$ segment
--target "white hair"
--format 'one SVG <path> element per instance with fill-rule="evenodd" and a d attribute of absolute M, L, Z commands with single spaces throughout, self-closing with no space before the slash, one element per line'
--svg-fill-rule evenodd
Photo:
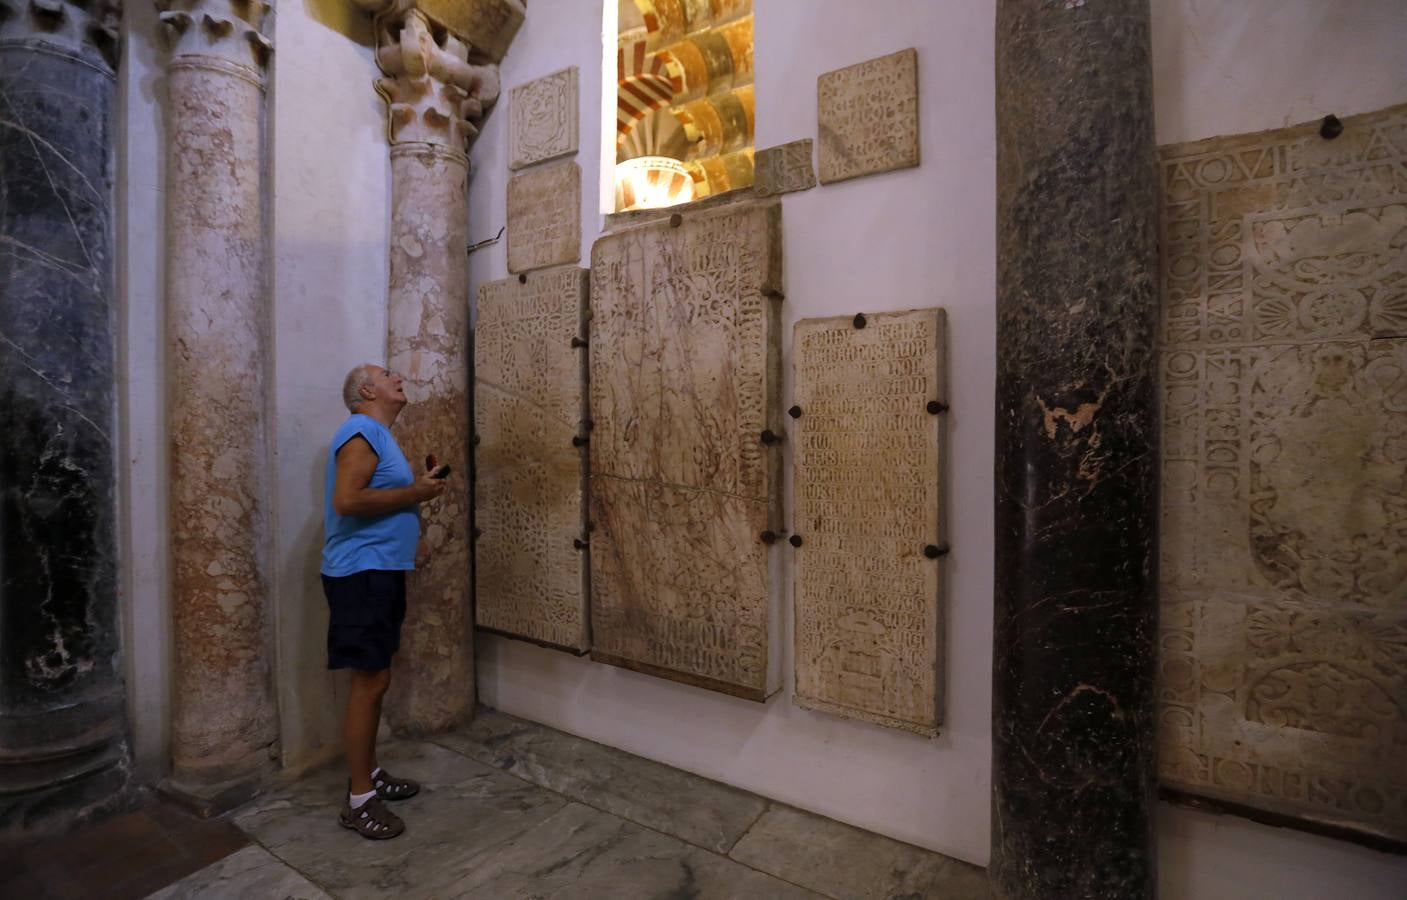
<path fill-rule="evenodd" d="M 360 395 L 361 388 L 371 383 L 372 378 L 371 371 L 377 367 L 370 364 L 362 364 L 352 369 L 345 378 L 343 388 L 343 400 L 349 411 L 353 413 L 357 413 L 357 406 L 365 401 Z"/>

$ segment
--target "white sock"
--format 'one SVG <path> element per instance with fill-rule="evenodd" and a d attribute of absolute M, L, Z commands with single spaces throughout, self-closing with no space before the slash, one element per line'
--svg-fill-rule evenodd
<path fill-rule="evenodd" d="M 349 805 L 354 810 L 358 809 L 362 806 L 369 800 L 376 795 L 376 791 L 374 790 L 361 794 L 349 794 Z"/>

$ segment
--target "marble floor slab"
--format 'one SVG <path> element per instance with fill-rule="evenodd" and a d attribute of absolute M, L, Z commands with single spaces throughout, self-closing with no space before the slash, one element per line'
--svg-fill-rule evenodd
<path fill-rule="evenodd" d="M 219 898 L 223 900 L 267 900 L 274 897 L 283 900 L 332 900 L 326 892 L 261 847 L 249 846 L 149 896 L 147 900 L 195 900 L 199 898 Z"/>
<path fill-rule="evenodd" d="M 680 770 L 482 707 L 469 727 L 434 739 L 444 746 L 583 803 L 719 853 L 726 853 L 767 808 L 767 801 L 755 795 Z"/>
<path fill-rule="evenodd" d="M 379 757 L 388 770 L 421 781 L 421 794 L 391 807 L 406 823 L 406 833 L 389 841 L 369 841 L 336 822 L 344 797 L 346 778 L 340 768 L 322 770 L 253 803 L 234 814 L 234 822 L 265 848 L 334 895 L 345 898 L 417 897 L 438 898 L 438 887 L 470 870 L 472 861 L 486 850 L 532 828 L 566 805 L 566 799 L 431 743 L 401 742 L 382 747 Z"/>
<path fill-rule="evenodd" d="M 974 900 L 990 896 L 984 869 L 791 807 L 771 807 L 730 852 L 730 857 L 753 868 L 818 891 L 837 900 L 878 900 L 882 898 L 931 898 L 937 900 Z"/>

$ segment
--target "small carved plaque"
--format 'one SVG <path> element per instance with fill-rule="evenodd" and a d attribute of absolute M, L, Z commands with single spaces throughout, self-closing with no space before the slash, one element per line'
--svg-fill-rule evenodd
<path fill-rule="evenodd" d="M 821 183 L 826 184 L 877 173 L 918 166 L 920 161 L 917 60 L 917 49 L 909 49 L 821 75 L 818 82 L 819 175 Z"/>
<path fill-rule="evenodd" d="M 800 544 L 795 551 L 795 701 L 801 706 L 931 736 L 937 734 L 942 698 L 942 531 L 940 484 L 943 424 L 946 399 L 944 347 L 945 317 L 941 308 L 865 315 L 863 322 L 850 316 L 800 320 L 795 327 L 795 527 Z"/>
<path fill-rule="evenodd" d="M 602 237 L 594 246 L 592 263 L 591 448 L 590 498 L 594 528 L 591 536 L 593 659 L 760 701 L 780 686 L 769 669 L 769 547 L 760 536 L 779 522 L 780 447 L 763 443 L 763 430 L 781 433 L 775 410 L 780 384 L 779 303 L 771 298 L 780 288 L 780 207 L 775 203 L 735 206 L 684 215 L 681 225 L 647 224 Z"/>
<path fill-rule="evenodd" d="M 1319 137 L 1317 124 L 1162 148 L 1162 340 L 1160 764 L 1162 782 L 1189 793 L 1407 843 L 1407 460 L 1407 177 L 1406 106 L 1345 120 L 1343 134 L 1332 142 Z"/>
<path fill-rule="evenodd" d="M 579 104 L 578 67 L 571 67 L 520 86 L 511 91 L 510 114 L 510 168 L 515 170 L 534 164 L 577 152 L 579 136 Z"/>
<path fill-rule="evenodd" d="M 757 151 L 755 155 L 755 176 L 754 189 L 758 196 L 768 197 L 786 193 L 808 190 L 817 184 L 812 159 L 812 139 L 802 139 L 778 146 Z"/>
<path fill-rule="evenodd" d="M 474 548 L 474 620 L 481 627 L 579 651 L 587 650 L 587 557 L 579 541 L 585 538 L 584 491 L 584 455 L 570 440 L 580 434 L 585 388 L 585 352 L 572 341 L 586 334 L 587 270 L 572 266 L 533 272 L 524 285 L 516 278 L 480 285 L 474 343 L 474 433 L 477 437 L 474 507 L 479 535 Z"/>
<path fill-rule="evenodd" d="M 574 263 L 580 260 L 581 228 L 581 171 L 577 163 L 570 161 L 534 169 L 511 177 L 507 191 L 507 263 L 509 271 L 515 273 L 566 263 Z"/>
<path fill-rule="evenodd" d="M 579 652 L 588 649 L 586 553 L 580 541 L 586 537 L 583 503 L 584 455 L 572 439 L 582 433 L 585 367 L 585 350 L 573 346 L 573 339 L 585 336 L 587 270 L 570 265 L 532 273 L 524 285 L 516 278 L 481 285 L 478 294 L 475 334 L 476 525 L 481 531 L 475 546 L 476 625 Z"/>

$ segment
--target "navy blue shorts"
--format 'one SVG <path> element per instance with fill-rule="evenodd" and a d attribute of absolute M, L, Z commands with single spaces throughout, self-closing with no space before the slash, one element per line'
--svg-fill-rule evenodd
<path fill-rule="evenodd" d="M 380 671 L 390 667 L 392 656 L 397 652 L 406 609 L 405 571 L 366 570 L 345 576 L 321 576 L 330 612 L 327 642 L 328 669 L 348 668 L 367 671 Z"/>

